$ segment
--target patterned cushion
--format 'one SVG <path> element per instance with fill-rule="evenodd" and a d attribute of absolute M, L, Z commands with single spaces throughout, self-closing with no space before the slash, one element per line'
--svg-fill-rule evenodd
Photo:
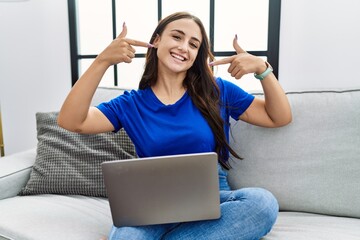
<path fill-rule="evenodd" d="M 135 149 L 127 134 L 122 130 L 117 133 L 107 133 L 87 135 L 70 132 L 58 126 L 56 121 L 58 112 L 50 112 L 48 113 L 36 113 L 38 143 L 36 160 L 31 173 L 30 178 L 26 185 L 19 194 L 22 195 L 45 194 L 64 194 L 106 197 L 107 195 L 103 182 L 101 168 L 100 164 L 105 161 L 132 158 L 136 156 Z"/>

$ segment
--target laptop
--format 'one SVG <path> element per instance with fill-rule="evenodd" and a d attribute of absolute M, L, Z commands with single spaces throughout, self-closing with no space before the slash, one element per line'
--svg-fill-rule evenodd
<path fill-rule="evenodd" d="M 112 161 L 101 164 L 106 189 L 109 201 L 113 222 L 116 227 L 127 226 L 136 226 L 205 220 L 216 219 L 220 217 L 220 207 L 219 184 L 217 162 L 217 154 L 213 152 L 205 153 L 188 154 Z"/>

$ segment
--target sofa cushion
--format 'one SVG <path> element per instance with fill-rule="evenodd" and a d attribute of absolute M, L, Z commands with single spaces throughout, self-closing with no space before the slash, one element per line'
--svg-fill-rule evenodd
<path fill-rule="evenodd" d="M 101 168 L 100 164 L 104 161 L 132 158 L 136 156 L 135 149 L 127 134 L 122 130 L 117 133 L 107 133 L 87 135 L 70 132 L 62 128 L 57 125 L 57 112 L 50 112 L 46 113 L 36 113 L 38 143 L 36 160 L 30 175 L 30 179 L 20 193 L 21 195 L 44 194 L 48 193 L 65 194 L 77 194 L 91 196 L 107 196 L 102 176 Z"/>
<path fill-rule="evenodd" d="M 30 173 L 33 165 L 35 161 L 36 153 L 35 149 L 25 151 L 21 152 L 0 158 L 0 199 L 12 197 L 17 195 L 20 191 L 26 184 L 29 178 Z"/>
<path fill-rule="evenodd" d="M 352 217 L 360 217 L 360 183 L 359 179 L 360 167 L 360 107 L 360 90 L 319 92 L 287 93 L 293 113 L 293 122 L 284 127 L 272 129 L 253 126 L 240 121 L 232 124 L 232 134 L 231 144 L 234 148 L 244 159 L 231 161 L 233 168 L 229 174 L 229 181 L 232 188 L 249 187 L 262 187 L 271 191 L 279 201 L 280 209 L 286 211 L 300 211 Z"/>
<path fill-rule="evenodd" d="M 73 196 L 69 195 L 65 196 L 48 194 L 50 195 L 24 196 L 20 196 L 0 201 L 0 239 L 43 240 L 53 240 L 74 239 L 78 240 L 99 239 L 108 235 L 112 225 L 111 215 L 107 199 L 82 196 Z M 271 232 L 261 240 L 286 240 L 335 239 L 358 240 L 360 235 L 360 219 L 327 216 L 323 215 L 294 212 L 280 212 L 277 220 Z"/>
<path fill-rule="evenodd" d="M 296 212 L 280 212 L 277 220 L 271 232 L 261 240 L 311 240 L 318 239 L 331 240 L 329 239 L 338 240 L 342 239 L 351 240 L 356 240 L 360 239 L 360 220 L 354 218 L 338 217 L 315 214 Z"/>
<path fill-rule="evenodd" d="M 0 239 L 27 240 L 61 240 L 68 239 L 81 240 L 98 239 L 108 235 L 112 226 L 112 220 L 109 205 L 107 199 L 103 198 L 83 196 L 44 194 L 46 195 L 24 196 L 18 196 L 0 201 Z"/>

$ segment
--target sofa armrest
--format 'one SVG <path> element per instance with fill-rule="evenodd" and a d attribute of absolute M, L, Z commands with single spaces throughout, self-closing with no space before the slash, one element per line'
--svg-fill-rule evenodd
<path fill-rule="evenodd" d="M 26 184 L 30 176 L 31 170 L 36 158 L 36 148 L 29 150 L 21 152 L 0 158 L 0 199 L 3 199 L 11 197 L 16 196 L 20 191 Z"/>

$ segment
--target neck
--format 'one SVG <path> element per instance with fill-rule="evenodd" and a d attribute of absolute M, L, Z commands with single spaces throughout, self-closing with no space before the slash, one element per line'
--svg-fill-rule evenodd
<path fill-rule="evenodd" d="M 186 72 L 185 74 L 169 74 L 159 73 L 157 79 L 156 84 L 152 86 L 152 89 L 157 98 L 166 105 L 176 103 L 184 94 L 186 90 L 183 84 Z"/>

